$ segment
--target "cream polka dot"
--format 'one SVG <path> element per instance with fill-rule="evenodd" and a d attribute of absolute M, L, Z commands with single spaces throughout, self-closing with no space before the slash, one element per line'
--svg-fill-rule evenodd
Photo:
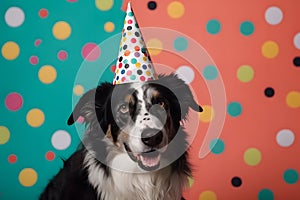
<path fill-rule="evenodd" d="M 41 68 L 38 73 L 39 80 L 43 83 L 45 84 L 49 84 L 55 81 L 56 77 L 57 77 L 57 73 L 55 68 L 54 67 L 49 65 L 46 65 L 42 67 Z"/>
<path fill-rule="evenodd" d="M 185 7 L 184 6 L 181 2 L 177 1 L 174 1 L 172 2 L 168 5 L 167 10 L 168 14 L 170 17 L 175 19 L 180 18 L 184 15 L 185 11 Z"/>
<path fill-rule="evenodd" d="M 216 196 L 215 192 L 208 190 L 206 191 L 204 191 L 200 194 L 199 199 L 200 200 L 217 200 L 217 194 Z"/>
<path fill-rule="evenodd" d="M 288 106 L 288 107 L 293 108 L 299 108 L 300 106 L 300 92 L 296 91 L 292 91 L 288 93 L 286 97 L 286 102 Z"/>
<path fill-rule="evenodd" d="M 265 14 L 265 18 L 266 22 L 272 25 L 276 25 L 280 23 L 281 22 L 283 18 L 283 14 L 281 9 L 275 6 L 271 6 L 273 7 L 269 7 L 266 11 Z"/>
<path fill-rule="evenodd" d="M 97 8 L 102 11 L 106 11 L 111 9 L 114 3 L 114 1 L 112 0 L 96 0 L 95 3 Z"/>
<path fill-rule="evenodd" d="M 21 8 L 17 7 L 11 7 L 6 11 L 5 16 L 5 22 L 6 22 L 8 26 L 13 27 L 18 27 L 22 25 L 25 19 L 25 15 L 23 10 Z"/>
<path fill-rule="evenodd" d="M 194 80 L 195 76 L 194 71 L 191 67 L 187 66 L 181 66 L 176 70 L 176 75 L 177 73 L 178 77 L 185 81 L 186 84 L 188 84 L 192 82 Z"/>
<path fill-rule="evenodd" d="M 73 89 L 74 94 L 78 96 L 82 95 L 84 92 L 84 87 L 83 86 L 78 84 L 79 85 L 75 85 Z"/>
<path fill-rule="evenodd" d="M 58 150 L 64 150 L 68 148 L 70 146 L 71 142 L 71 138 L 70 134 L 66 131 L 62 130 L 59 130 L 57 131 L 53 134 L 51 138 L 51 142 L 54 148 Z"/>
<path fill-rule="evenodd" d="M 283 147 L 287 147 L 291 146 L 294 142 L 295 138 L 295 135 L 291 130 L 287 129 L 282 129 L 284 130 L 280 130 L 277 134 L 276 137 L 276 141 L 278 145 Z"/>
<path fill-rule="evenodd" d="M 20 50 L 19 46 L 16 42 L 10 41 L 6 42 L 2 47 L 1 52 L 3 57 L 7 60 L 13 60 L 15 59 L 19 56 Z"/>
<path fill-rule="evenodd" d="M 109 33 L 114 31 L 115 27 L 114 23 L 112 22 L 106 22 L 104 25 L 104 29 L 106 32 L 110 32 Z"/>
<path fill-rule="evenodd" d="M 300 32 L 298 33 L 294 36 L 293 42 L 295 47 L 300 50 Z"/>
<path fill-rule="evenodd" d="M 63 21 L 58 21 L 60 22 L 56 22 L 53 27 L 52 30 L 54 37 L 59 40 L 64 40 L 68 38 L 71 34 L 72 30 L 71 31 L 71 27 L 67 22 Z"/>
<path fill-rule="evenodd" d="M 269 41 L 265 42 L 262 46 L 262 55 L 267 58 L 271 59 L 276 57 L 278 55 L 279 51 L 279 47 L 277 43 L 273 41 Z"/>

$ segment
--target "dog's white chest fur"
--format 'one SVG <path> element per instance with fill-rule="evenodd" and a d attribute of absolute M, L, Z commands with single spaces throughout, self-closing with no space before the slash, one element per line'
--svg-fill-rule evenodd
<path fill-rule="evenodd" d="M 119 170 L 110 169 L 110 173 L 107 177 L 102 168 L 95 164 L 94 159 L 92 162 L 91 157 L 87 159 L 88 155 L 87 154 L 86 161 L 86 166 L 88 170 L 89 174 L 88 179 L 92 186 L 96 189 L 98 194 L 99 200 L 167 200 L 180 200 L 182 192 L 182 183 L 186 181 L 183 180 L 184 176 L 177 174 L 172 174 L 169 166 L 165 168 L 154 172 L 142 173 L 130 173 L 118 171 Z"/>

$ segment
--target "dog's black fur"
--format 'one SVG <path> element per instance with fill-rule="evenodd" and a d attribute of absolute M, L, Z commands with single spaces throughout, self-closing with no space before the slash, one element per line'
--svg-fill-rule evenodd
<path fill-rule="evenodd" d="M 112 99 L 112 94 L 114 90 L 121 95 L 131 84 L 114 85 L 107 83 L 103 83 L 95 89 L 88 92 L 82 97 L 68 120 L 68 125 L 73 124 L 80 116 L 84 117 L 87 128 L 87 132 L 84 140 L 78 151 L 74 153 L 71 157 L 64 162 L 64 166 L 60 171 L 49 183 L 40 197 L 40 200 L 87 200 L 106 199 L 90 182 L 88 177 L 89 173 L 85 164 L 85 158 L 90 148 L 96 153 L 95 157 L 99 160 L 105 160 L 108 153 L 106 148 L 107 144 L 102 140 L 110 132 L 112 139 L 112 143 L 117 142 L 120 131 L 120 125 L 115 122 L 114 115 L 114 99 Z M 191 176 L 190 166 L 187 159 L 188 154 L 187 151 L 186 133 L 180 125 L 181 121 L 186 119 L 190 107 L 196 111 L 201 112 L 202 108 L 196 103 L 188 86 L 180 79 L 176 75 L 172 74 L 167 76 L 159 76 L 159 80 L 150 81 L 146 83 L 148 87 L 154 88 L 159 91 L 166 104 L 165 110 L 168 110 L 168 119 L 172 121 L 165 123 L 170 123 L 172 133 L 168 133 L 174 145 L 169 145 L 166 152 L 164 153 L 164 157 L 172 159 L 174 152 L 178 152 L 179 149 L 185 152 L 170 165 L 172 174 L 175 173 L 185 176 Z M 97 165 L 105 171 L 103 179 L 111 176 L 111 168 L 104 163 L 97 161 Z M 130 114 L 133 119 L 137 108 L 130 106 Z"/>

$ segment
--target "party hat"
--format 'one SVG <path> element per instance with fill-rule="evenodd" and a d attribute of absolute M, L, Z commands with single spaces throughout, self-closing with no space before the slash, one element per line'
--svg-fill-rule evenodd
<path fill-rule="evenodd" d="M 132 11 L 130 2 L 129 1 L 127 8 L 126 16 L 124 22 L 124 27 L 122 31 L 122 36 L 120 44 L 119 54 L 116 66 L 115 75 L 113 82 L 114 85 L 119 84 L 134 82 L 142 82 L 150 80 L 156 80 L 157 76 L 156 74 L 143 38 L 140 30 L 134 15 L 133 11 Z"/>

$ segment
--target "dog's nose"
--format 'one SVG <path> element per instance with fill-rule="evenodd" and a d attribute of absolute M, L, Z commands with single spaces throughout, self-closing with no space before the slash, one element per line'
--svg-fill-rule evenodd
<path fill-rule="evenodd" d="M 163 135 L 162 131 L 155 129 L 147 129 L 143 131 L 141 136 L 142 138 L 142 142 L 146 145 L 150 147 L 155 147 L 159 145 L 162 141 L 163 137 Z"/>

